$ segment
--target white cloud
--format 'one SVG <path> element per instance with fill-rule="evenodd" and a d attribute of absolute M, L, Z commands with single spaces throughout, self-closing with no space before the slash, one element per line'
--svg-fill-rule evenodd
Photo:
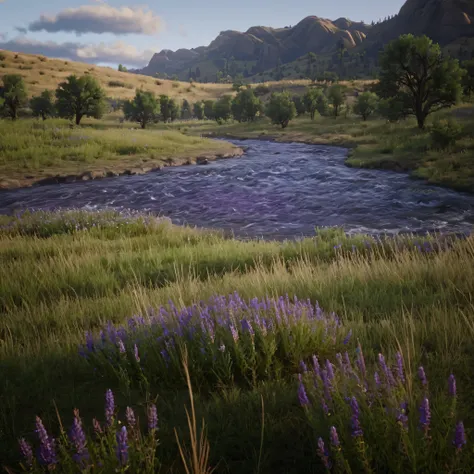
<path fill-rule="evenodd" d="M 35 54 L 39 54 L 54 58 L 69 59 L 73 61 L 85 62 L 94 64 L 99 63 L 121 63 L 137 67 L 143 67 L 148 63 L 154 52 L 150 50 L 139 51 L 135 46 L 119 41 L 109 44 L 104 43 L 96 44 L 84 44 L 72 42 L 60 43 L 49 41 L 44 42 L 22 37 L 18 37 L 7 41 L 0 41 L 0 49 L 10 50 L 21 53 Z"/>
<path fill-rule="evenodd" d="M 146 7 L 123 7 L 115 8 L 99 0 L 98 4 L 81 6 L 77 8 L 69 8 L 62 11 L 55 15 L 41 15 L 40 19 L 31 23 L 28 27 L 29 31 L 66 32 L 75 32 L 76 34 L 89 33 L 93 33 L 100 34 L 104 33 L 123 34 L 137 34 L 154 35 L 158 33 L 162 28 L 163 23 L 160 17 L 156 15 Z"/>

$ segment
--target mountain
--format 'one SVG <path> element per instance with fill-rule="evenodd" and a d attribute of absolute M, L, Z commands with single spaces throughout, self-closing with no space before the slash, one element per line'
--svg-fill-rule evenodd
<path fill-rule="evenodd" d="M 333 21 L 313 16 L 305 18 L 293 27 L 275 28 L 260 26 L 252 27 L 245 32 L 240 32 L 231 30 L 223 31 L 206 47 L 194 48 L 190 50 L 182 49 L 176 51 L 164 50 L 154 55 L 147 67 L 138 71 L 142 74 L 153 75 L 157 73 L 177 74 L 181 79 L 184 74 L 188 74 L 189 69 L 204 68 L 213 65 L 216 70 L 220 70 L 220 65 L 226 60 L 248 63 L 256 72 L 275 67 L 279 62 L 283 64 L 293 61 L 309 52 L 317 54 L 327 54 L 333 52 L 341 45 L 348 49 L 352 49 L 364 41 L 371 26 L 361 23 L 356 23 L 344 18 Z"/>
<path fill-rule="evenodd" d="M 369 25 L 344 18 L 340 18 L 334 21 L 313 16 L 306 17 L 293 27 L 275 28 L 260 26 L 251 27 L 245 33 L 231 30 L 223 31 L 206 47 L 202 46 L 191 50 L 181 49 L 176 51 L 164 50 L 154 55 L 147 67 L 136 72 L 148 75 L 156 75 L 156 73 L 176 74 L 180 79 L 187 79 L 194 75 L 201 80 L 215 80 L 216 71 L 223 71 L 232 76 L 241 71 L 247 77 L 291 63 L 310 52 L 334 62 L 338 51 L 343 51 L 359 53 L 371 58 L 376 58 L 383 45 L 402 34 L 411 33 L 418 35 L 426 34 L 453 53 L 457 51 L 467 56 L 474 47 L 474 0 L 407 0 L 397 15 L 379 24 Z"/>

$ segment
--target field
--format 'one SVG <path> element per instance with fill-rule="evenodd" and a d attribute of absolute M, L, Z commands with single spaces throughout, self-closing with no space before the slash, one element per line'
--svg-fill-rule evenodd
<path fill-rule="evenodd" d="M 0 233 L 0 336 L 0 368 L 3 381 L 0 388 L 0 459 L 15 472 L 18 458 L 16 439 L 22 436 L 34 443 L 34 415 L 40 415 L 48 431 L 58 438 L 64 472 L 79 472 L 63 458 L 76 444 L 65 444 L 74 408 L 78 408 L 89 437 L 88 452 L 97 460 L 91 420 L 94 416 L 103 421 L 104 392 L 111 388 L 120 411 L 113 411 L 112 427 L 119 429 L 115 416 L 125 423 L 124 408 L 130 406 L 146 425 L 146 407 L 156 403 L 159 429 L 138 442 L 129 423 L 131 472 L 156 472 L 138 464 L 136 450 L 160 439 L 152 466 L 162 472 L 184 472 L 174 433 L 175 427 L 192 463 L 191 446 L 184 408 L 190 404 L 178 349 L 166 344 L 169 360 L 158 352 L 168 329 L 160 323 L 135 334 L 139 318 L 130 322 L 123 360 L 117 345 L 102 342 L 98 332 L 110 321 L 118 328 L 134 315 L 160 317 L 180 310 L 193 303 L 203 306 L 212 296 L 239 293 L 226 302 L 214 300 L 212 312 L 195 327 L 199 337 L 172 336 L 173 344 L 187 348 L 198 430 L 204 417 L 210 452 L 208 465 L 223 473 L 326 472 L 317 439 L 321 436 L 329 447 L 329 426 L 336 425 L 341 445 L 331 444 L 327 454 L 336 466 L 345 459 L 355 472 L 469 472 L 473 454 L 471 436 L 474 420 L 471 397 L 473 354 L 474 240 L 434 236 L 421 239 L 376 240 L 362 236 L 348 238 L 337 229 L 320 231 L 316 237 L 298 242 L 241 242 L 224 238 L 217 233 L 175 226 L 155 218 L 109 213 L 65 212 L 61 214 L 22 215 L 15 219 L 2 217 Z M 338 352 L 345 352 L 360 367 L 359 342 L 364 351 L 367 373 L 373 373 L 379 353 L 384 354 L 398 380 L 393 386 L 383 377 L 381 389 L 367 377 L 368 392 L 338 369 Z M 310 364 L 312 353 L 331 361 L 336 372 L 328 395 L 314 393 Z M 248 315 L 237 335 L 221 328 L 220 315 Z M 343 397 L 349 394 L 358 398 L 363 435 L 354 432 L 354 405 L 351 417 Z M 252 301 L 247 311 L 242 300 L 274 297 L 290 321 L 278 323 L 271 303 Z M 116 472 L 115 435 L 102 440 L 111 450 L 104 472 Z M 307 299 L 320 305 L 326 316 L 306 321 Z M 469 445 L 454 436 L 455 423 L 463 419 Z M 430 419 L 424 423 L 417 408 L 429 398 L 431 405 Z M 109 324 L 102 338 L 126 337 Z M 457 381 L 457 393 L 448 392 L 448 376 L 453 373 Z M 396 418 L 400 402 L 407 403 L 407 418 Z M 398 352 L 405 362 L 402 374 L 396 372 Z M 330 416 L 326 415 L 320 396 L 329 404 Z M 430 386 L 418 375 L 422 365 Z M 66 431 L 61 439 L 58 413 Z M 350 373 L 364 377 L 355 364 Z M 85 330 L 92 332 L 86 346 Z M 298 371 L 303 375 L 298 390 Z M 157 310 L 164 304 L 168 313 Z"/>

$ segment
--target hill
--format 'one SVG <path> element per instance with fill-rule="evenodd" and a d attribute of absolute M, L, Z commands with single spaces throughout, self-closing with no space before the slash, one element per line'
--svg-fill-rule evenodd
<path fill-rule="evenodd" d="M 174 51 L 164 50 L 154 55 L 147 67 L 136 72 L 153 76 L 157 74 L 177 75 L 181 79 L 192 77 L 204 82 L 215 81 L 219 71 L 223 76 L 240 74 L 255 81 L 257 74 L 270 73 L 275 77 L 282 77 L 281 71 L 276 71 L 283 66 L 287 66 L 287 77 L 298 78 L 305 72 L 297 70 L 307 66 L 299 64 L 308 52 L 317 54 L 320 69 L 337 71 L 344 76 L 362 76 L 369 76 L 384 44 L 404 33 L 426 34 L 461 59 L 469 59 L 474 49 L 474 2 L 470 0 L 407 0 L 398 14 L 378 24 L 369 25 L 343 18 L 333 21 L 313 16 L 305 18 L 293 27 L 277 28 L 254 26 L 243 32 L 229 30 L 221 32 L 208 46 Z M 347 58 L 362 57 L 363 59 L 341 70 L 338 66 L 342 55 Z"/>

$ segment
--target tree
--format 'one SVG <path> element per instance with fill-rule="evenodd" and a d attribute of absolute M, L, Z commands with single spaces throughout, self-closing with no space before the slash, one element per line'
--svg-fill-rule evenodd
<path fill-rule="evenodd" d="M 165 123 L 170 119 L 171 115 L 169 104 L 170 99 L 168 95 L 163 94 L 159 96 L 160 109 L 162 118 Z"/>
<path fill-rule="evenodd" d="M 291 120 L 296 116 L 296 110 L 295 105 L 292 100 L 289 92 L 283 92 L 279 93 L 272 93 L 272 94 L 266 108 L 266 115 L 271 119 L 272 123 L 281 125 L 282 128 L 286 128 Z"/>
<path fill-rule="evenodd" d="M 364 121 L 377 110 L 378 106 L 378 97 L 375 93 L 371 92 L 364 92 L 358 96 L 354 105 L 354 113 L 361 116 Z"/>
<path fill-rule="evenodd" d="M 204 101 L 204 114 L 206 118 L 210 120 L 214 119 L 214 101 L 212 100 L 208 100 Z"/>
<path fill-rule="evenodd" d="M 429 114 L 443 108 L 450 107 L 456 103 L 460 96 L 463 71 L 459 66 L 458 60 L 443 57 L 439 44 L 434 43 L 427 36 L 415 37 L 411 35 L 404 35 L 388 44 L 381 56 L 380 63 L 381 71 L 379 84 L 377 90 L 380 97 L 393 100 L 401 105 L 407 114 L 415 115 L 420 129 L 424 128 L 426 119 Z"/>
<path fill-rule="evenodd" d="M 337 84 L 330 87 L 328 93 L 328 98 L 333 107 L 334 114 L 337 118 L 341 107 L 344 103 L 345 99 L 345 93 L 342 85 Z"/>
<path fill-rule="evenodd" d="M 121 64 L 119 64 L 118 69 L 119 72 L 128 72 L 128 69 L 124 66 Z"/>
<path fill-rule="evenodd" d="M 93 77 L 86 75 L 79 77 L 72 75 L 67 78 L 65 82 L 60 83 L 56 91 L 56 105 L 59 116 L 71 119 L 75 118 L 76 125 L 80 124 L 81 120 L 84 116 L 97 118 L 101 118 L 105 109 L 105 94 L 98 81 Z"/>
<path fill-rule="evenodd" d="M 175 121 L 178 118 L 180 114 L 180 107 L 178 103 L 175 99 L 171 98 L 168 102 L 168 106 L 170 118 L 171 122 Z"/>
<path fill-rule="evenodd" d="M 185 99 L 183 99 L 183 101 L 181 109 L 181 118 L 184 119 L 188 119 L 191 117 L 192 113 L 192 108 L 190 103 Z"/>
<path fill-rule="evenodd" d="M 321 93 L 317 98 L 316 109 L 320 115 L 321 116 L 325 116 L 328 114 L 329 108 L 328 100 L 325 94 Z"/>
<path fill-rule="evenodd" d="M 55 113 L 55 106 L 53 102 L 53 95 L 51 91 L 45 90 L 38 96 L 33 97 L 30 101 L 30 107 L 32 111 L 34 117 L 41 117 L 44 121 L 48 117 L 53 117 Z"/>
<path fill-rule="evenodd" d="M 297 116 L 301 116 L 305 114 L 307 110 L 306 107 L 304 100 L 301 96 L 296 95 L 292 97 L 292 99 L 295 105 Z"/>
<path fill-rule="evenodd" d="M 472 93 L 474 92 L 474 60 L 470 60 L 463 63 L 463 68 L 467 71 L 464 75 L 462 84 L 463 86 L 464 94 L 470 98 Z"/>
<path fill-rule="evenodd" d="M 262 111 L 262 106 L 261 102 L 259 98 L 255 96 L 254 90 L 250 88 L 245 88 L 247 89 L 240 90 L 233 100 L 232 103 L 232 114 L 236 120 L 240 122 L 249 121 L 254 121 L 258 113 Z"/>
<path fill-rule="evenodd" d="M 123 108 L 125 119 L 131 121 L 138 122 L 143 130 L 145 129 L 147 124 L 155 121 L 158 119 L 160 112 L 160 104 L 153 92 L 137 90 L 133 100 L 125 101 Z"/>
<path fill-rule="evenodd" d="M 232 114 L 231 105 L 232 107 L 232 97 L 229 95 L 225 95 L 220 98 L 214 103 L 214 119 L 219 122 L 221 121 L 225 121 L 231 118 Z"/>
<path fill-rule="evenodd" d="M 0 90 L 0 94 L 1 102 L 3 102 L 3 109 L 6 115 L 8 116 L 13 120 L 17 120 L 19 111 L 27 102 L 27 92 L 25 83 L 22 76 L 14 74 L 2 76 L 3 86 Z"/>
<path fill-rule="evenodd" d="M 203 102 L 196 102 L 193 107 L 193 113 L 195 117 L 199 120 L 203 120 L 204 118 L 204 106 Z"/>
<path fill-rule="evenodd" d="M 306 111 L 310 114 L 311 120 L 314 120 L 315 115 L 318 110 L 319 99 L 323 94 L 321 89 L 316 88 L 312 87 L 313 88 L 309 88 L 304 96 L 304 104 L 306 108 Z"/>

